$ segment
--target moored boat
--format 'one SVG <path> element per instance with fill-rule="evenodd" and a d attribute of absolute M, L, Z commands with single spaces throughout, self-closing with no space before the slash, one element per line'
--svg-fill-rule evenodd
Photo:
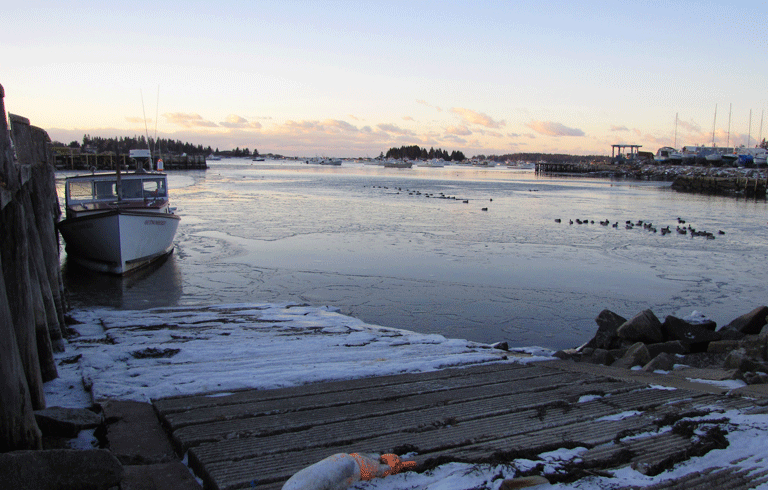
<path fill-rule="evenodd" d="M 113 274 L 122 275 L 161 259 L 173 252 L 173 242 L 180 219 L 170 206 L 166 173 L 139 171 L 135 173 L 95 173 L 67 178 L 65 184 L 66 218 L 57 225 L 65 241 L 68 257 L 90 269 Z"/>

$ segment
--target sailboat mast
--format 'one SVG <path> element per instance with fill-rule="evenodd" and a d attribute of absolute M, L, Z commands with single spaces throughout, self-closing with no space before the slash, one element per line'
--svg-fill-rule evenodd
<path fill-rule="evenodd" d="M 727 139 L 726 148 L 728 148 L 730 143 L 730 132 L 731 120 L 732 108 L 732 104 L 733 103 L 729 104 L 729 115 L 728 126 Z"/>
<path fill-rule="evenodd" d="M 715 131 L 716 125 L 717 107 L 717 103 L 715 106 L 714 120 L 713 124 L 712 141 L 712 146 L 714 149 L 715 145 Z"/>
<path fill-rule="evenodd" d="M 751 140 L 751 127 L 752 115 L 752 111 L 750 108 L 749 124 L 748 135 L 748 139 L 747 148 L 750 148 Z"/>

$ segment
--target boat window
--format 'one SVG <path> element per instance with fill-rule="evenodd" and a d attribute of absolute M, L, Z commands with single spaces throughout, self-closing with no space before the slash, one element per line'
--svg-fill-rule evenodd
<path fill-rule="evenodd" d="M 167 192 L 165 183 L 165 179 L 143 179 L 144 196 L 147 198 L 156 197 L 167 197 Z"/>
<path fill-rule="evenodd" d="M 69 183 L 69 195 L 71 200 L 91 200 L 93 197 L 93 193 L 92 184 L 90 181 L 80 182 L 74 181 Z"/>
<path fill-rule="evenodd" d="M 122 193 L 124 199 L 143 199 L 142 192 L 141 182 L 137 180 L 123 180 L 122 185 Z"/>
<path fill-rule="evenodd" d="M 99 200 L 103 200 L 107 199 L 112 200 L 116 199 L 116 183 L 113 181 L 94 181 L 95 194 L 95 198 Z"/>

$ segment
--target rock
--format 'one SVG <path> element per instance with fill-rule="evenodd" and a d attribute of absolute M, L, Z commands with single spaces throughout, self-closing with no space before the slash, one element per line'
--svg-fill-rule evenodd
<path fill-rule="evenodd" d="M 679 358 L 673 354 L 662 352 L 655 357 L 643 367 L 643 371 L 652 372 L 659 370 L 668 371 L 674 370 L 674 365 L 679 362 Z"/>
<path fill-rule="evenodd" d="M 746 372 L 743 376 L 744 381 L 749 385 L 760 384 L 764 384 L 768 383 L 768 374 L 761 372 Z"/>
<path fill-rule="evenodd" d="M 80 409 L 57 407 L 50 407 L 45 409 L 35 411 L 34 414 L 38 425 L 44 436 L 55 436 L 75 438 L 81 430 L 95 428 L 103 423 L 103 416 L 86 409 Z"/>
<path fill-rule="evenodd" d="M 608 350 L 620 347 L 621 343 L 621 339 L 617 336 L 617 331 L 620 326 L 626 322 L 626 319 L 615 313 L 605 309 L 597 316 L 595 320 L 598 326 L 598 330 L 592 340 L 587 343 L 585 347 L 608 349 Z"/>
<path fill-rule="evenodd" d="M 661 327 L 661 323 L 649 308 L 648 309 L 641 312 L 631 319 L 627 321 L 618 328 L 617 335 L 622 339 L 632 342 L 654 343 L 663 342 L 664 338 Z"/>
<path fill-rule="evenodd" d="M 737 369 L 743 372 L 768 372 L 768 365 L 752 358 L 744 348 L 739 348 L 730 352 L 723 363 L 723 367 L 727 369 Z"/>
<path fill-rule="evenodd" d="M 563 350 L 560 350 L 554 353 L 553 356 L 562 360 L 570 360 L 572 359 L 577 360 L 583 356 L 585 352 L 581 352 L 576 349 L 567 349 Z M 584 349 L 591 351 L 594 349 Z"/>
<path fill-rule="evenodd" d="M 648 350 L 651 358 L 654 358 L 662 353 L 677 354 L 688 354 L 690 351 L 687 345 L 678 340 L 677 340 L 647 345 Z"/>
<path fill-rule="evenodd" d="M 671 316 L 667 316 L 662 326 L 662 333 L 668 338 L 680 341 L 686 344 L 690 352 L 706 352 L 709 342 L 721 340 L 721 335 L 702 326 L 697 324 L 692 324 L 684 320 Z"/>
<path fill-rule="evenodd" d="M 708 345 L 707 352 L 710 353 L 728 353 L 735 349 L 739 349 L 739 340 L 721 340 L 712 342 Z"/>
<path fill-rule="evenodd" d="M 747 335 L 738 330 L 726 326 L 717 331 L 717 332 L 721 337 L 722 340 L 739 340 Z"/>
<path fill-rule="evenodd" d="M 505 351 L 509 351 L 509 346 L 507 342 L 499 342 L 492 344 L 491 347 L 497 349 Z"/>
<path fill-rule="evenodd" d="M 616 358 L 611 354 L 611 352 L 604 349 L 595 349 L 591 356 L 590 356 L 584 361 L 595 364 L 610 365 L 614 363 Z"/>
<path fill-rule="evenodd" d="M 648 350 L 645 344 L 641 342 L 637 342 L 629 348 L 624 356 L 613 363 L 613 366 L 627 368 L 627 369 L 638 365 L 643 366 L 650 362 L 651 358 Z"/>
<path fill-rule="evenodd" d="M 499 490 L 512 490 L 537 486 L 540 485 L 549 485 L 550 482 L 544 477 L 540 476 L 530 476 L 526 477 L 521 477 L 505 480 L 500 484 Z"/>
<path fill-rule="evenodd" d="M 0 480 L 3 488 L 18 490 L 64 489 L 71 490 L 107 490 L 119 485 L 123 477 L 123 468 L 115 457 L 109 450 L 61 450 L 19 451 L 0 454 Z"/>
<path fill-rule="evenodd" d="M 759 334 L 766 322 L 766 318 L 768 315 L 768 306 L 760 306 L 750 312 L 735 319 L 730 323 L 721 329 L 735 330 L 745 334 Z"/>

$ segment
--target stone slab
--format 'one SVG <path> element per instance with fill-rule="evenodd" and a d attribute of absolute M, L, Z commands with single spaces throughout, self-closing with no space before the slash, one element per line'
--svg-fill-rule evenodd
<path fill-rule="evenodd" d="M 91 490 L 108 490 L 118 486 L 123 477 L 124 470 L 118 460 L 108 450 L 74 450 L 56 449 L 58 450 L 26 451 L 18 451 L 0 454 L 0 488 L 18 490 L 47 490 L 68 489 Z"/>
<path fill-rule="evenodd" d="M 107 425 L 107 437 L 109 448 L 122 464 L 129 465 L 162 463 L 176 460 L 176 455 L 167 435 L 161 425 L 151 404 L 131 401 L 108 401 L 103 406 L 104 413 Z"/>
<path fill-rule="evenodd" d="M 202 490 L 202 486 L 194 477 L 186 466 L 179 461 L 145 465 L 133 465 L 125 466 L 125 475 L 119 490 Z"/>

